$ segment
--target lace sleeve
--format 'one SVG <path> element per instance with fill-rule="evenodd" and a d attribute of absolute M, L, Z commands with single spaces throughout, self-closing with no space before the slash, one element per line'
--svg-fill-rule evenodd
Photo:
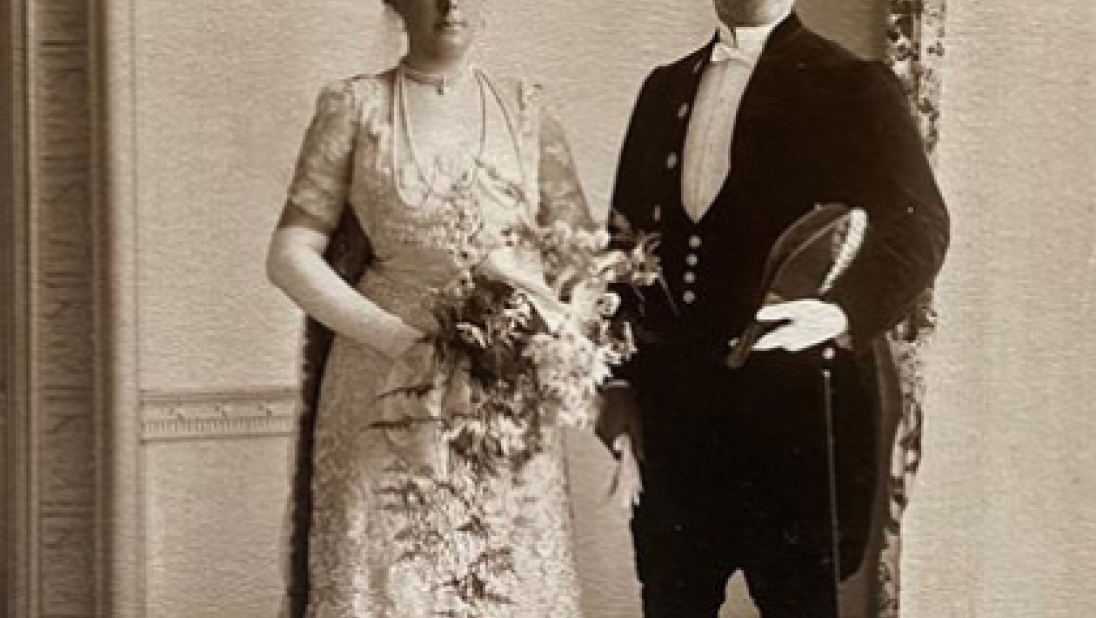
<path fill-rule="evenodd" d="M 287 197 L 292 204 L 321 221 L 331 229 L 338 223 L 349 192 L 351 164 L 358 113 L 353 83 L 348 79 L 326 85 L 319 94 L 314 115 L 305 135 Z"/>
<path fill-rule="evenodd" d="M 540 206 L 537 212 L 538 223 L 542 225 L 561 220 L 578 227 L 592 228 L 594 223 L 574 165 L 572 154 L 561 125 L 540 99 L 540 88 L 534 86 L 527 89 L 526 97 L 534 111 L 538 124 L 539 161 L 538 168 Z"/>

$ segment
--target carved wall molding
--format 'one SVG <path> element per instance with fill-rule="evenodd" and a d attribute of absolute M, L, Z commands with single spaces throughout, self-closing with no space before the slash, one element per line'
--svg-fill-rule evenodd
<path fill-rule="evenodd" d="M 222 391 L 149 391 L 141 394 L 141 433 L 143 442 L 147 443 L 225 438 L 286 437 L 294 432 L 299 393 L 297 389 L 288 387 Z"/>
<path fill-rule="evenodd" d="M 4 488 L 11 505 L 4 511 L 6 546 L 11 557 L 0 592 L 7 600 L 4 610 L 12 618 L 83 618 L 102 614 L 101 531 L 104 409 L 100 395 L 101 340 L 96 337 L 99 301 L 100 241 L 97 156 L 99 121 L 96 96 L 98 54 L 95 48 L 96 3 L 83 0 L 18 0 L 4 7 L 4 93 L 10 97 L 12 128 L 3 174 L 11 180 L 10 194 L 4 194 L 4 223 L 10 225 L 2 265 L 12 267 L 2 284 L 5 322 L 3 380 L 9 402 L 2 426 L 5 432 Z"/>
<path fill-rule="evenodd" d="M 26 459 L 17 455 L 23 441 L 15 438 L 25 434 L 21 426 L 26 415 L 13 412 L 19 405 L 14 400 L 22 380 L 15 359 L 20 356 L 24 340 L 15 333 L 19 323 L 26 323 L 21 317 L 22 295 L 17 282 L 26 269 L 20 264 L 23 258 L 20 236 L 25 201 L 26 159 L 24 132 L 26 108 L 26 72 L 23 52 L 25 21 L 21 2 L 6 4 L 0 11 L 0 59 L 3 65 L 0 75 L 0 160 L 0 390 L 4 391 L 5 411 L 0 429 L 0 489 L 7 499 L 0 503 L 0 589 L 0 616 L 15 618 L 15 608 L 25 606 L 28 589 L 23 565 L 28 554 L 20 535 L 28 529 L 23 501 L 28 494 L 26 475 L 20 470 Z"/>
<path fill-rule="evenodd" d="M 9 499 L 0 503 L 0 570 L 0 617 L 7 617 L 11 615 L 9 608 L 13 602 L 12 595 L 16 587 L 14 577 L 16 570 L 15 555 L 15 527 L 13 516 L 16 510 L 10 498 L 18 495 L 14 489 L 12 451 L 10 447 L 13 442 L 12 424 L 10 420 L 9 395 L 6 389 L 6 371 L 0 383 L 0 488 Z M 0 336 L 0 344 L 5 346 L 0 354 L 7 355 L 7 341 L 5 336 Z M 0 280 L 0 294 L 8 290 L 6 282 Z M 0 356 L 0 370 L 6 370 L 4 366 L 7 360 L 4 356 Z M 0 321 L 0 330 L 10 326 L 9 321 Z"/>

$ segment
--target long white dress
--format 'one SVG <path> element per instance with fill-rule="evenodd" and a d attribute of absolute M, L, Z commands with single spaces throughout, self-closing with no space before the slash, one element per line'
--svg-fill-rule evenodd
<path fill-rule="evenodd" d="M 410 375 L 377 351 L 337 335 L 324 372 L 316 431 L 309 565 L 310 585 L 309 618 L 428 618 L 432 616 L 523 618 L 578 618 L 580 609 L 561 436 L 551 431 L 546 448 L 520 474 L 480 478 L 459 467 L 450 469 L 438 459 L 441 438 L 435 425 L 425 424 L 406 431 L 378 428 L 375 422 L 395 419 L 400 408 L 381 395 Z M 336 81 L 321 92 L 290 189 L 289 201 L 316 217 L 334 225 L 345 207 L 351 207 L 370 243 L 374 259 L 356 288 L 379 306 L 424 331 L 432 328 L 432 296 L 456 274 L 470 233 L 502 237 L 508 229 L 530 215 L 543 223 L 562 218 L 577 224 L 589 219 L 561 131 L 543 108 L 538 87 L 521 82 L 491 79 L 476 71 L 488 112 L 482 153 L 474 166 L 465 160 L 448 161 L 454 171 L 474 167 L 460 199 L 428 188 L 412 159 L 399 113 L 397 71 Z M 386 490 L 407 479 L 393 469 L 398 465 L 446 476 L 458 487 L 479 486 L 478 498 L 488 500 L 492 542 L 512 552 L 513 570 L 484 575 L 495 600 L 471 603 L 453 579 L 469 574 L 470 562 L 484 550 L 483 540 L 459 529 L 465 509 L 459 500 L 436 495 L 423 516 L 444 537 L 427 551 L 417 551 L 406 530 L 412 525 L 406 512 L 394 508 Z"/>

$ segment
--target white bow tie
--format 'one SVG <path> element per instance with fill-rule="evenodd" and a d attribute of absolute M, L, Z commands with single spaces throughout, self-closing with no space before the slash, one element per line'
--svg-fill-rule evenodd
<path fill-rule="evenodd" d="M 720 40 L 714 44 L 711 54 L 710 61 L 713 63 L 719 63 L 737 60 L 742 61 L 751 61 L 755 59 L 755 56 L 746 52 L 739 48 Z"/>
<path fill-rule="evenodd" d="M 741 27 L 733 29 L 721 24 L 711 53 L 710 62 L 719 63 L 731 61 L 738 61 L 752 64 L 756 62 L 762 53 L 768 39 L 772 32 L 783 18 L 772 23 L 762 26 Z"/>

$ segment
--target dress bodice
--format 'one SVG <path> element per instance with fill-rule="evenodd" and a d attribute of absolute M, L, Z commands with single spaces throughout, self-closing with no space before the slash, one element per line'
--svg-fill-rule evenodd
<path fill-rule="evenodd" d="M 399 76 L 395 70 L 371 76 L 357 76 L 328 85 L 320 95 L 317 114 L 306 138 L 289 199 L 315 217 L 332 224 L 345 205 L 351 206 L 372 248 L 372 263 L 356 287 L 378 304 L 422 329 L 430 327 L 429 296 L 452 281 L 458 272 L 486 249 L 504 243 L 509 230 L 542 217 L 545 193 L 541 175 L 540 97 L 538 87 L 524 82 L 496 82 L 478 70 L 474 73 L 484 96 L 484 139 L 482 152 L 456 152 L 435 162 L 437 169 L 426 169 L 414 156 L 414 149 L 401 122 Z M 434 177 L 456 176 L 456 182 L 431 183 Z"/>

